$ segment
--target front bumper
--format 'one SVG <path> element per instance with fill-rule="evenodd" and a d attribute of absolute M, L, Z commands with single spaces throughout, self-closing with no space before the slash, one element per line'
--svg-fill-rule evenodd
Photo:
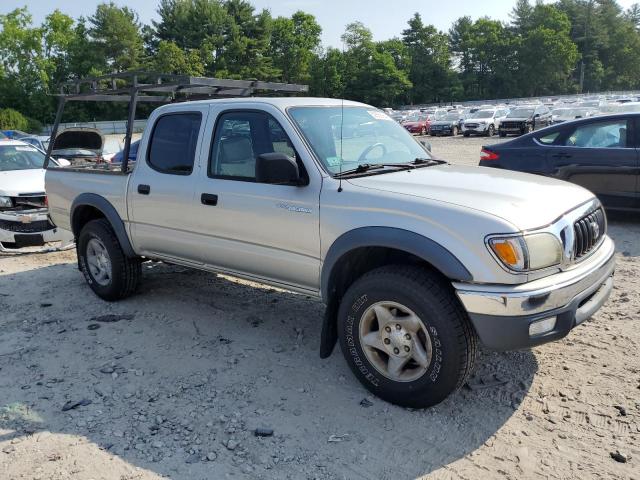
<path fill-rule="evenodd" d="M 0 253 L 36 253 L 69 248 L 73 246 L 74 238 L 72 233 L 57 228 L 49 222 L 47 209 L 35 209 L 18 212 L 0 212 Z"/>
<path fill-rule="evenodd" d="M 463 133 L 472 134 L 484 134 L 487 132 L 488 126 L 490 124 L 471 124 L 474 126 L 471 126 L 463 125 L 462 129 Z"/>
<path fill-rule="evenodd" d="M 569 331 L 589 318 L 606 302 L 613 288 L 613 276 L 615 268 L 614 245 L 612 240 L 607 236 L 600 248 L 590 257 L 572 269 L 537 280 L 516 286 L 493 285 L 481 285 L 454 283 L 457 295 L 465 308 L 483 344 L 488 347 L 499 350 L 511 350 L 530 347 L 559 339 L 567 335 Z M 538 335 L 530 335 L 530 324 L 556 316 L 555 326 L 550 330 Z"/>

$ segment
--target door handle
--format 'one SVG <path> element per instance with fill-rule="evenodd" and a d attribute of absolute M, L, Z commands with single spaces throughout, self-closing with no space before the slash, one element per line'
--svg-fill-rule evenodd
<path fill-rule="evenodd" d="M 552 157 L 555 158 L 561 159 L 564 158 L 571 158 L 572 156 L 571 154 L 565 153 L 556 153 L 558 154 L 553 154 Z"/>
<path fill-rule="evenodd" d="M 150 192 L 150 186 L 148 185 L 143 184 L 139 184 L 137 188 L 137 190 L 139 194 L 148 195 Z"/>
<path fill-rule="evenodd" d="M 201 193 L 201 203 L 204 205 L 212 206 L 216 206 L 218 201 L 218 196 L 214 194 L 205 193 Z"/>

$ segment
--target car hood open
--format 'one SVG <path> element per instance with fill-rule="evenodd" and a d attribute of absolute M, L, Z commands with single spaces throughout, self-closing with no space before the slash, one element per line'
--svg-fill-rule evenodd
<path fill-rule="evenodd" d="M 101 152 L 104 145 L 104 137 L 97 129 L 87 128 L 68 128 L 58 134 L 51 149 L 55 151 L 61 150 L 80 149 L 90 150 L 96 152 Z"/>
<path fill-rule="evenodd" d="M 485 212 L 504 219 L 520 230 L 527 230 L 546 226 L 568 211 L 593 198 L 593 194 L 584 188 L 563 181 L 536 175 L 484 167 L 440 165 L 348 179 L 350 183 L 356 186 L 418 197 L 456 205 Z"/>

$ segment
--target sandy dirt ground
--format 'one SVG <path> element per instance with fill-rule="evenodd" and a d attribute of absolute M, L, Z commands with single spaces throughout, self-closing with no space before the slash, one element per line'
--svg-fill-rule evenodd
<path fill-rule="evenodd" d="M 402 409 L 370 396 L 350 373 L 338 349 L 327 361 L 318 357 L 322 304 L 309 298 L 234 279 L 161 264 L 146 264 L 140 293 L 119 303 L 107 303 L 94 296 L 77 270 L 74 251 L 0 258 L 0 479 L 83 480 L 186 479 L 530 479 L 640 479 L 640 221 L 632 218 L 610 218 L 610 233 L 617 243 L 616 289 L 605 308 L 563 340 L 527 351 L 504 353 L 481 351 L 476 373 L 468 385 L 441 404 L 429 410 Z M 486 139 L 433 139 L 434 148 L 469 164 Z M 256 436 L 256 429 L 265 429 L 272 436 Z"/>

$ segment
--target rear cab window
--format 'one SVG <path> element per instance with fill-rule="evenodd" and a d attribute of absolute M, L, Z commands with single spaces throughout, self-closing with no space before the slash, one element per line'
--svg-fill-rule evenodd
<path fill-rule="evenodd" d="M 147 162 L 151 168 L 161 173 L 177 175 L 190 175 L 193 169 L 202 116 L 200 112 L 181 112 L 165 114 L 158 118 L 155 124 L 151 135 L 147 157 Z"/>

